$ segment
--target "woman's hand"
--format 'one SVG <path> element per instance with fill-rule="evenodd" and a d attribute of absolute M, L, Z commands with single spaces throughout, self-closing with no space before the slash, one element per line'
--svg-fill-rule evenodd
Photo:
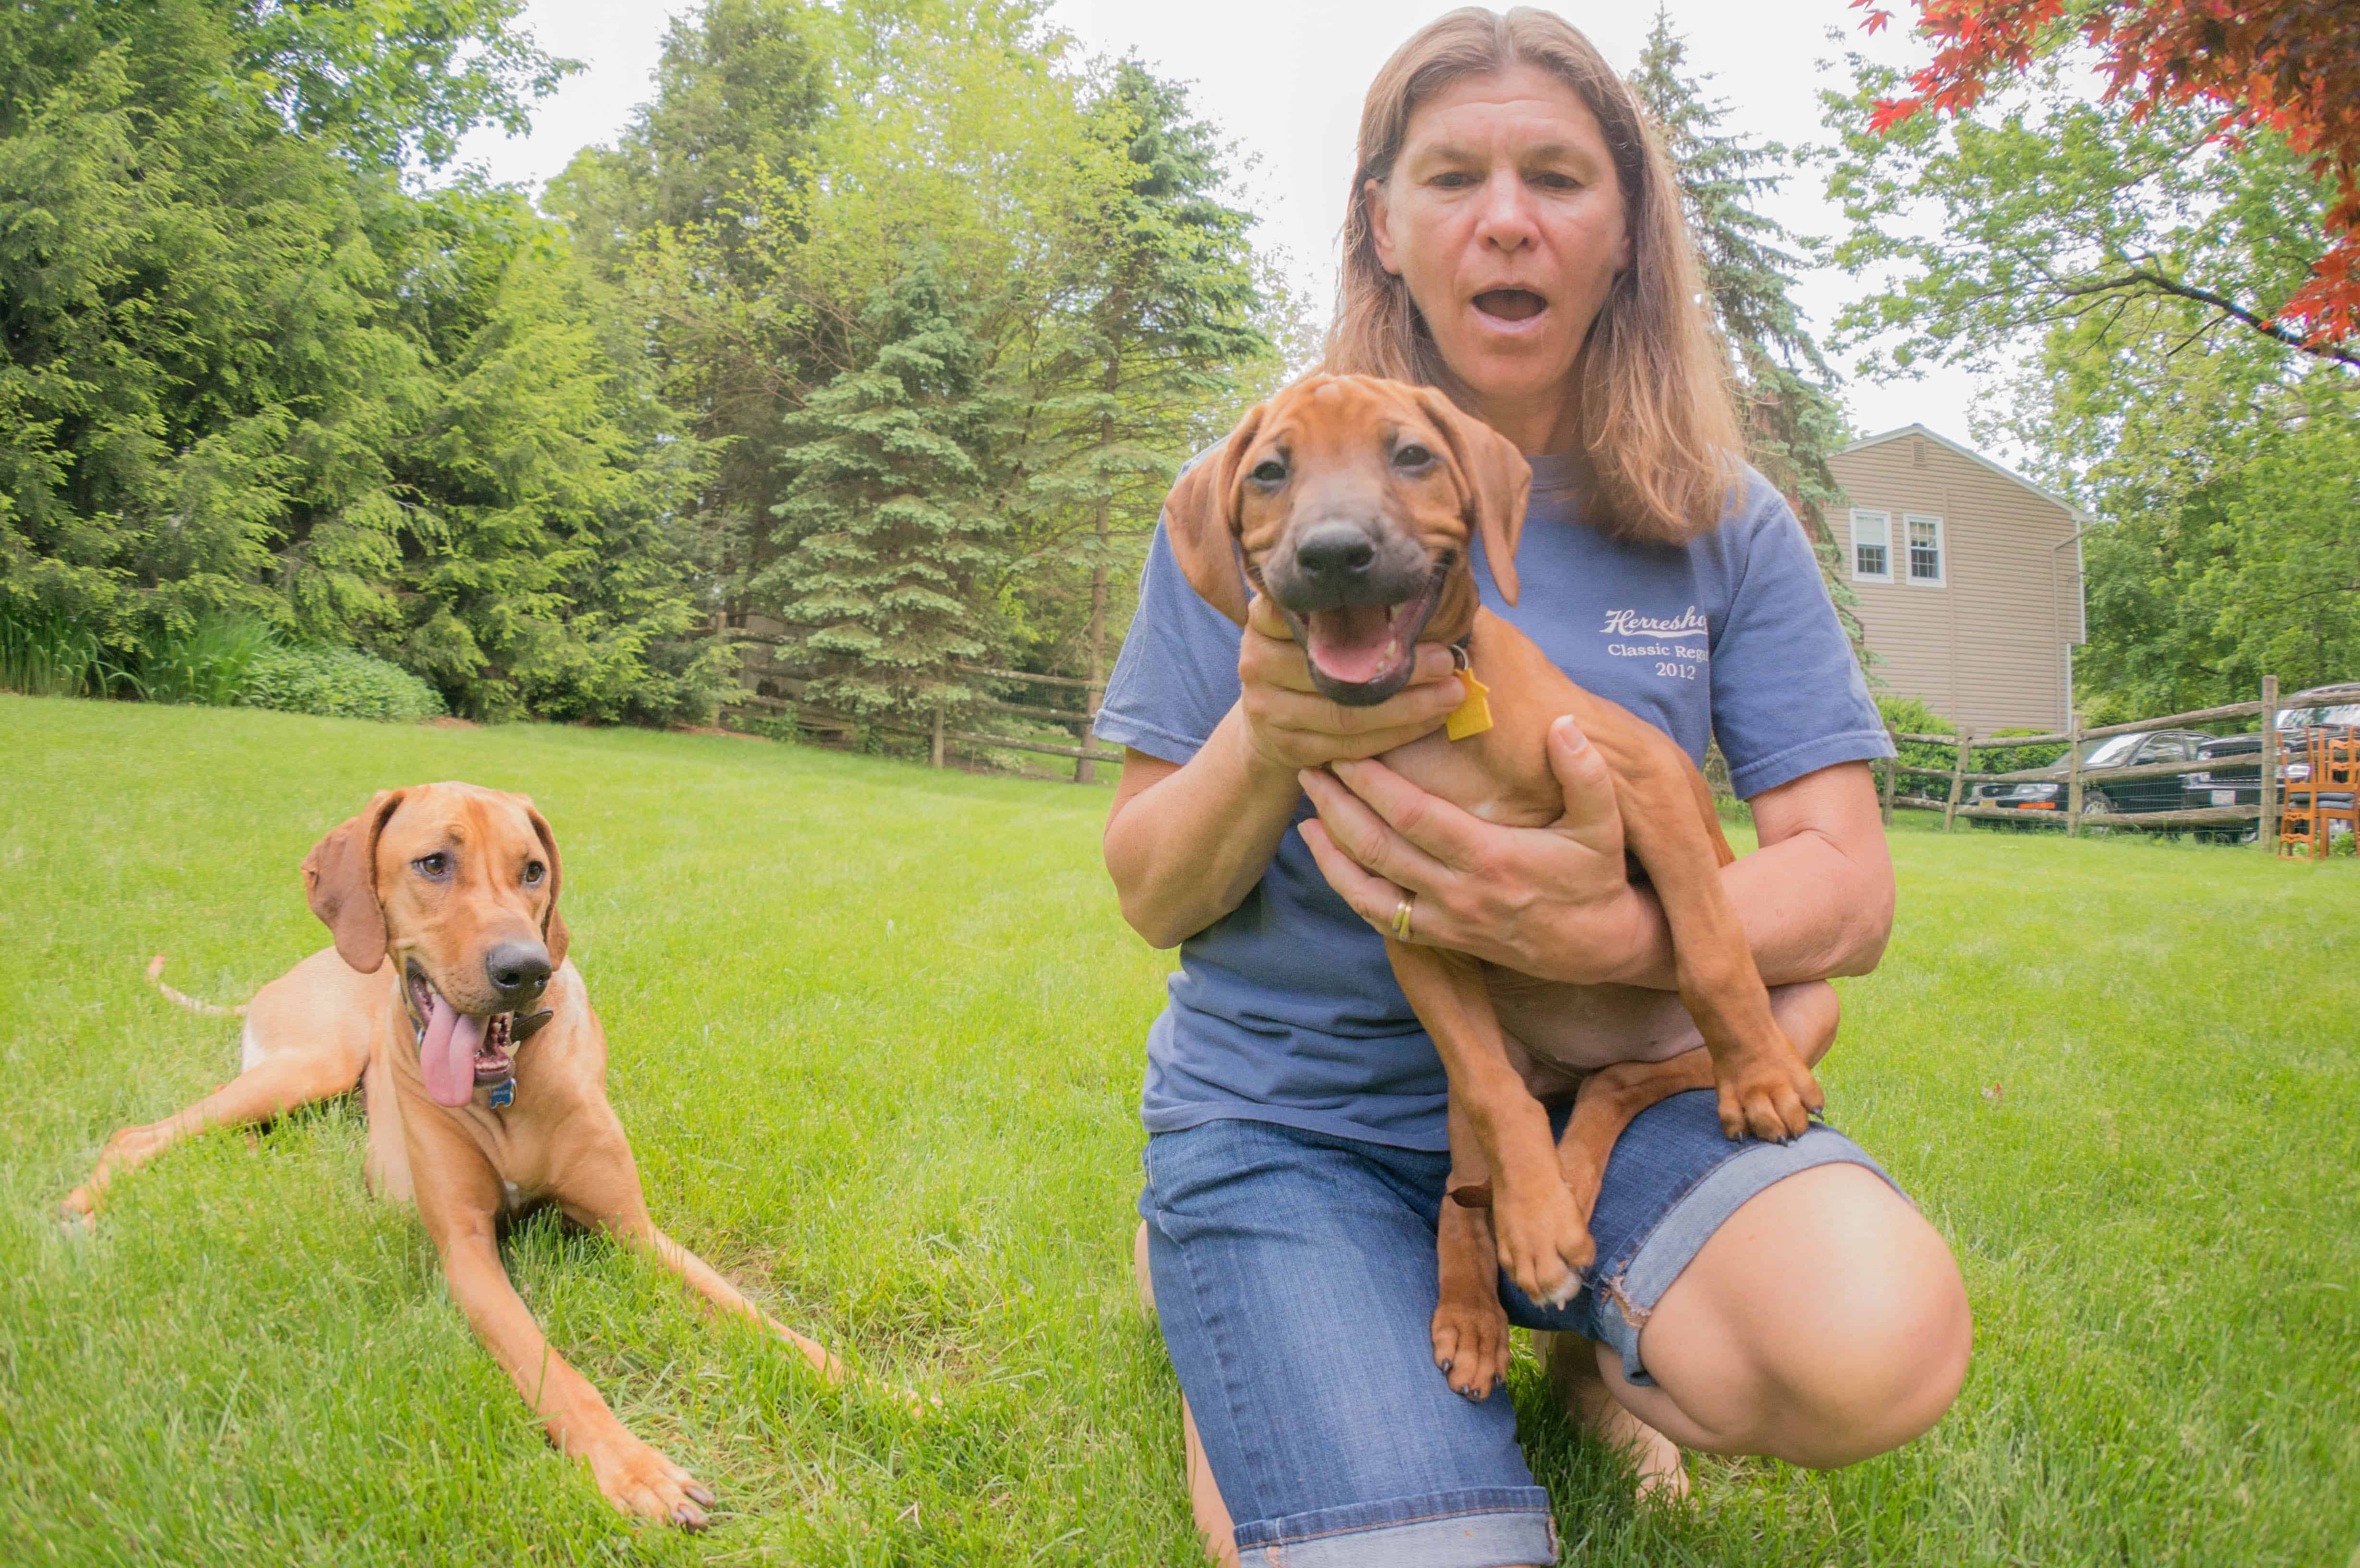
<path fill-rule="evenodd" d="M 1378 762 L 1344 760 L 1330 772 L 1307 768 L 1300 780 L 1320 814 L 1300 829 L 1327 878 L 1365 920 L 1388 933 L 1404 895 L 1413 895 L 1412 940 L 1461 951 L 1536 978 L 1581 984 L 1627 980 L 1646 964 L 1661 913 L 1628 880 L 1620 815 L 1605 762 L 1570 718 L 1559 718 L 1549 730 L 1546 755 L 1566 796 L 1565 817 L 1547 829 L 1495 826 L 1419 789 Z"/>
<path fill-rule="evenodd" d="M 1433 732 L 1465 698 L 1448 647 L 1419 644 L 1410 684 L 1384 702 L 1366 708 L 1347 707 L 1319 693 L 1312 682 L 1306 658 L 1274 605 L 1258 594 L 1251 603 L 1240 655 L 1240 708 L 1253 756 L 1267 769 L 1286 776 L 1337 761 L 1375 757 Z"/>

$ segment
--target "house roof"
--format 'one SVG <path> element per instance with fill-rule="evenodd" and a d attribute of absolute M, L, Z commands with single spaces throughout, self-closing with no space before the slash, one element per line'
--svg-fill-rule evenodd
<path fill-rule="evenodd" d="M 1862 451 L 1912 435 L 1922 437 L 2017 485 L 2068 512 L 2081 527 L 2094 525 L 2096 518 L 2069 499 L 1962 444 L 1943 436 L 1920 423 L 1914 424 L 1862 439 L 1843 447 L 1836 455 Z"/>

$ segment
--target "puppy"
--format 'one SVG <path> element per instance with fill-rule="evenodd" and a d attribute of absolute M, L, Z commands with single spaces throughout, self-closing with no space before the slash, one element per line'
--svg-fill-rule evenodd
<path fill-rule="evenodd" d="M 1177 562 L 1198 593 L 1242 626 L 1253 593 L 1271 601 L 1305 652 L 1317 690 L 1349 707 L 1379 703 L 1407 684 L 1419 642 L 1450 645 L 1480 691 L 1449 725 L 1381 758 L 1415 785 L 1499 826 L 1546 827 L 1561 820 L 1565 800 L 1545 751 L 1550 724 L 1570 713 L 1609 765 L 1631 855 L 1656 889 L 1676 942 L 1678 996 L 1703 1042 L 1699 1051 L 1580 1076 L 1578 1063 L 1596 1060 L 1594 1031 L 1533 982 L 1457 953 L 1393 937 L 1386 943 L 1393 972 L 1440 1053 L 1449 1081 L 1451 1176 L 1440 1241 L 1444 1299 L 1436 1322 L 1437 1358 L 1478 1398 L 1504 1364 L 1505 1335 L 1491 1258 L 1535 1301 L 1569 1301 L 1595 1253 L 1586 1219 L 1615 1137 L 1646 1105 L 1688 1087 L 1715 1086 L 1723 1132 L 1784 1140 L 1804 1132 L 1823 1094 L 1773 1007 L 1719 874 L 1732 859 L 1699 768 L 1665 732 L 1568 680 L 1523 633 L 1480 606 L 1470 566 L 1470 536 L 1480 535 L 1495 582 L 1511 604 L 1531 468 L 1513 444 L 1432 389 L 1371 378 L 1320 376 L 1299 383 L 1248 413 L 1220 450 L 1184 474 L 1166 504 L 1166 531 Z M 1781 1006 L 1815 1060 L 1833 1036 L 1833 992 L 1822 986 L 1782 988 Z M 1559 1093 L 1579 1077 L 1581 1084 L 1563 1149 L 1553 1146 L 1539 1093 Z"/>

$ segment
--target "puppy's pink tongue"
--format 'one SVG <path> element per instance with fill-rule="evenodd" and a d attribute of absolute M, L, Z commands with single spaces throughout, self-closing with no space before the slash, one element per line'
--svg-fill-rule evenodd
<path fill-rule="evenodd" d="M 421 1071 L 430 1097 L 448 1108 L 466 1104 L 475 1091 L 474 1056 L 482 1038 L 486 1019 L 459 1014 L 439 993 L 432 997 L 432 1014 L 420 1049 Z"/>
<path fill-rule="evenodd" d="M 1388 610 L 1381 606 L 1349 606 L 1310 613 L 1306 617 L 1309 646 L 1306 650 L 1312 663 L 1331 679 L 1351 684 L 1364 684 L 1382 675 L 1395 660 L 1400 651 L 1393 636 Z"/>

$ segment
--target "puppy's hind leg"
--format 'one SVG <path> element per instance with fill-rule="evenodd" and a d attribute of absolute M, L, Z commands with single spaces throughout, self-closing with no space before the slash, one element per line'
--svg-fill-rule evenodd
<path fill-rule="evenodd" d="M 1473 1401 L 1484 1400 L 1504 1377 L 1510 1356 L 1509 1322 L 1500 1298 L 1498 1253 L 1488 1208 L 1465 1206 L 1453 1194 L 1488 1190 L 1489 1173 L 1462 1111 L 1454 1105 L 1449 1116 L 1452 1164 L 1437 1225 L 1438 1301 L 1430 1329 L 1435 1361 L 1455 1391 Z"/>
<path fill-rule="evenodd" d="M 60 1203 L 60 1218 L 69 1225 L 88 1222 L 102 1205 L 107 1187 L 122 1172 L 148 1161 L 176 1142 L 212 1127 L 269 1120 L 298 1106 L 350 1091 L 359 1080 L 363 1062 L 331 1040 L 313 1049 L 290 1050 L 266 1058 L 215 1092 L 162 1121 L 122 1129 L 111 1137 L 91 1175 Z"/>

